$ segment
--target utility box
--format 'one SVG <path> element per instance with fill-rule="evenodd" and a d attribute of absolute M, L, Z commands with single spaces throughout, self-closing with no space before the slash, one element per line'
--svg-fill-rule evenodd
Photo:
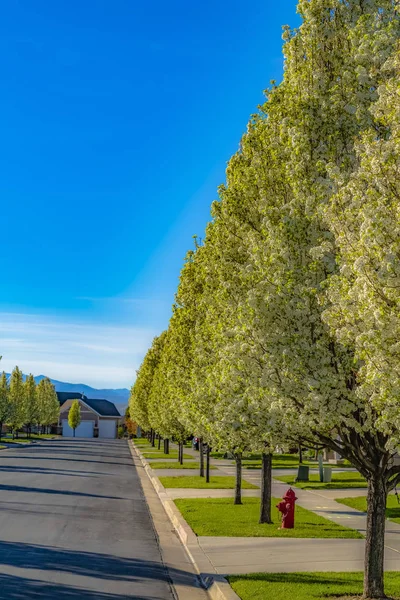
<path fill-rule="evenodd" d="M 309 466 L 303 465 L 299 465 L 298 470 L 298 474 L 296 480 L 296 481 L 301 482 L 301 481 L 306 482 L 310 481 L 309 480 Z"/>
<path fill-rule="evenodd" d="M 330 467 L 324 467 L 323 472 L 323 482 L 326 483 L 330 483 L 332 480 L 332 468 Z"/>

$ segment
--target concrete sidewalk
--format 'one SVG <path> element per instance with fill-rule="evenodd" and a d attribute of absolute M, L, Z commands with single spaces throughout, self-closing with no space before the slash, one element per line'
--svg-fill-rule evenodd
<path fill-rule="evenodd" d="M 250 537 L 246 538 L 228 537 L 198 537 L 198 543 L 218 574 L 224 575 L 263 572 L 289 572 L 344 571 L 362 571 L 364 566 L 364 540 L 349 539 L 312 539 L 290 538 L 268 538 Z M 385 547 L 385 570 L 400 571 L 400 554 L 389 547 Z"/>

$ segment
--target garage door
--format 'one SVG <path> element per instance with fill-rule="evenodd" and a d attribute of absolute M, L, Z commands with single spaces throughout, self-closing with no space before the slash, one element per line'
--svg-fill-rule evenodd
<path fill-rule="evenodd" d="M 116 438 L 116 421 L 114 420 L 104 420 L 100 419 L 99 422 L 99 438 L 109 438 L 113 439 Z"/>
<path fill-rule="evenodd" d="M 75 431 L 75 437 L 86 438 L 93 438 L 93 433 L 95 421 L 82 421 Z M 73 437 L 73 432 L 72 428 L 68 425 L 68 420 L 62 420 L 62 435 L 66 437 Z"/>

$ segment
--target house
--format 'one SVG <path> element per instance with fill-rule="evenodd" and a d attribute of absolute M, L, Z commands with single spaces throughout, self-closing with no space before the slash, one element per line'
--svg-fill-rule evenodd
<path fill-rule="evenodd" d="M 57 396 L 60 403 L 60 411 L 58 427 L 59 432 L 64 436 L 73 437 L 73 431 L 68 424 L 68 414 L 72 404 L 73 400 L 79 400 L 81 411 L 81 424 L 76 428 L 75 437 L 88 438 L 98 437 L 101 438 L 116 438 L 118 423 L 122 417 L 113 403 L 104 399 L 95 399 L 87 398 L 84 394 L 75 392 L 57 392 Z"/>

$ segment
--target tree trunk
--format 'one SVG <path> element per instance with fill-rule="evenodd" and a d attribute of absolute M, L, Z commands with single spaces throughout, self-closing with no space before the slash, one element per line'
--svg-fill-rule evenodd
<path fill-rule="evenodd" d="M 302 464 L 303 462 L 303 456 L 302 447 L 303 446 L 299 445 L 299 464 Z"/>
<path fill-rule="evenodd" d="M 235 494 L 235 498 L 234 503 L 236 505 L 241 505 L 242 503 L 241 493 L 242 471 L 242 456 L 239 452 L 239 454 L 235 454 L 236 470 Z"/>
<path fill-rule="evenodd" d="M 184 449 L 183 442 L 180 442 L 179 445 L 179 461 L 182 466 L 183 463 L 183 455 Z"/>
<path fill-rule="evenodd" d="M 73 430 L 73 436 L 75 439 L 75 427 Z"/>
<path fill-rule="evenodd" d="M 270 524 L 273 522 L 271 516 L 271 506 L 272 484 L 272 453 L 263 453 L 262 458 L 261 490 L 261 497 L 260 514 L 259 523 L 266 523 Z"/>
<path fill-rule="evenodd" d="M 158 450 L 160 450 L 161 444 L 161 435 L 158 435 Z"/>
<path fill-rule="evenodd" d="M 384 589 L 384 555 L 385 515 L 387 495 L 386 483 L 382 477 L 372 477 L 368 481 L 367 508 L 367 516 L 364 575 L 364 598 L 373 599 L 380 599 L 385 598 Z"/>
<path fill-rule="evenodd" d="M 2 430 L 3 424 L 4 423 L 0 422 L 0 442 L 1 440 L 2 434 Z"/>
<path fill-rule="evenodd" d="M 201 437 L 199 440 L 200 464 L 200 477 L 204 477 L 204 463 L 203 444 L 203 440 Z"/>
<path fill-rule="evenodd" d="M 169 455 L 169 440 L 168 437 L 165 441 L 165 454 Z"/>
<path fill-rule="evenodd" d="M 151 433 L 151 446 L 154 447 L 155 447 L 155 432 L 152 428 Z"/>
<path fill-rule="evenodd" d="M 211 445 L 207 444 L 206 464 L 206 483 L 210 483 L 210 446 Z"/>

